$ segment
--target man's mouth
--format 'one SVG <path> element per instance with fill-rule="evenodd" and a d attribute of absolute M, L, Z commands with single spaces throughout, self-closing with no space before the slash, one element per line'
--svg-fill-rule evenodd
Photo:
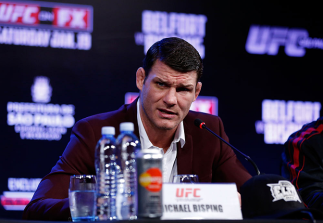
<path fill-rule="evenodd" d="M 157 109 L 163 113 L 176 115 L 176 113 L 172 111 L 164 109 Z"/>
<path fill-rule="evenodd" d="M 164 118 L 175 118 L 173 117 L 177 115 L 177 113 L 170 110 L 164 109 L 158 109 L 160 116 Z"/>

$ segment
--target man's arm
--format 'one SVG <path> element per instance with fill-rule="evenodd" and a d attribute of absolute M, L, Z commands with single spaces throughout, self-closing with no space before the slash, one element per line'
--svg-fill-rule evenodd
<path fill-rule="evenodd" d="M 293 134 L 285 144 L 285 149 L 282 155 L 283 164 L 282 169 L 282 175 L 292 182 L 300 193 L 304 202 L 308 207 L 323 210 L 323 140 L 322 131 L 318 131 L 318 128 L 312 126 L 308 127 L 306 126 L 301 130 Z"/>
<path fill-rule="evenodd" d="M 94 162 L 94 152 L 96 143 L 94 133 L 91 126 L 87 121 L 81 120 L 75 124 L 72 130 L 71 138 L 63 154 L 60 158 L 56 165 L 52 168 L 51 173 L 44 177 L 38 187 L 30 203 L 26 207 L 23 214 L 23 219 L 36 220 L 62 220 L 66 221 L 70 218 L 70 213 L 68 197 L 69 180 L 71 175 L 86 174 L 91 174 L 95 175 Z"/>
<path fill-rule="evenodd" d="M 68 197 L 68 184 L 70 175 L 64 174 L 52 174 L 47 176 L 43 179 L 39 185 L 37 190 L 34 195 L 32 200 L 26 207 L 23 214 L 23 219 L 34 220 L 38 220 L 69 221 L 70 213 Z"/>

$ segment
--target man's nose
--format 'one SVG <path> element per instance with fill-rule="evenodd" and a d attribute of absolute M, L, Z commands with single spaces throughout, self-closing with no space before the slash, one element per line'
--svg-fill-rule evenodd
<path fill-rule="evenodd" d="M 176 104 L 177 104 L 177 100 L 176 93 L 177 93 L 175 88 L 169 88 L 167 92 L 165 93 L 164 97 L 164 101 L 168 106 L 172 106 Z"/>

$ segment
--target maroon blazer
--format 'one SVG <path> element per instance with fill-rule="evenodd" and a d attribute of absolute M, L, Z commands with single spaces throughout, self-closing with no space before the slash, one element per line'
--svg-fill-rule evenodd
<path fill-rule="evenodd" d="M 73 128 L 70 140 L 65 150 L 60 158 L 49 174 L 44 177 L 38 187 L 31 201 L 26 207 L 23 214 L 23 219 L 38 220 L 62 220 L 67 221 L 70 215 L 68 196 L 69 180 L 71 175 L 88 174 L 95 175 L 94 152 L 96 144 L 101 137 L 101 128 L 104 126 L 114 126 L 116 131 L 116 135 L 120 134 L 118 125 L 122 122 L 133 122 L 135 127 L 135 134 L 139 136 L 137 117 L 136 99 L 132 104 L 124 105 L 117 110 L 88 117 L 77 122 Z M 250 175 L 237 159 L 235 154 L 231 148 L 209 133 L 194 126 L 194 121 L 197 117 L 206 122 L 209 128 L 226 140 L 229 140 L 224 131 L 223 123 L 219 117 L 203 113 L 190 111 L 183 121 L 186 141 L 183 149 L 177 144 L 177 156 L 178 174 L 198 174 L 200 182 L 235 182 L 239 191 L 241 185 L 251 177 Z"/>

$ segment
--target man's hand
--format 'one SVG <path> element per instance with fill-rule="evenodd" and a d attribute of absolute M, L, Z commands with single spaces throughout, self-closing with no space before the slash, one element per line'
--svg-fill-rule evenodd
<path fill-rule="evenodd" d="M 241 207 L 241 196 L 239 192 L 237 192 L 240 205 L 240 209 Z"/>

